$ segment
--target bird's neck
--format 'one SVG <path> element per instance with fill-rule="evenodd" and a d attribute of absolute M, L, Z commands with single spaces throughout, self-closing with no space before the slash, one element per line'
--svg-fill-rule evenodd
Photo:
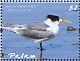
<path fill-rule="evenodd" d="M 59 25 L 59 22 L 57 21 L 52 22 L 51 19 L 47 18 L 49 19 L 47 19 L 43 22 L 50 27 L 57 26 Z"/>
<path fill-rule="evenodd" d="M 56 21 L 52 22 L 51 19 L 47 19 L 47 20 L 43 22 L 50 27 L 47 28 L 47 30 L 51 32 L 55 35 L 57 34 L 59 30 L 59 25 L 58 27 L 59 23 L 60 22 Z"/>

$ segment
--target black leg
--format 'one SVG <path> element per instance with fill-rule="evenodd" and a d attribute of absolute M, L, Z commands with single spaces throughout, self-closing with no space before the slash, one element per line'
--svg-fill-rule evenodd
<path fill-rule="evenodd" d="M 40 44 L 40 61 L 42 61 L 42 52 L 43 50 L 42 45 L 42 41 Z"/>
<path fill-rule="evenodd" d="M 40 50 L 43 50 L 42 45 L 42 41 L 40 44 Z"/>

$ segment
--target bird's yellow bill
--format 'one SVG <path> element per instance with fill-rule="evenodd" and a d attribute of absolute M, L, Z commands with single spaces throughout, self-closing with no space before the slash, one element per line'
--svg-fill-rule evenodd
<path fill-rule="evenodd" d="M 71 24 L 72 22 L 67 20 L 63 20 L 59 22 L 62 24 Z"/>

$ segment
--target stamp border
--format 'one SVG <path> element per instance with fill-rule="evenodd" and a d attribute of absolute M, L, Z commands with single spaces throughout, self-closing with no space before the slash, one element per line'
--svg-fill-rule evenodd
<path fill-rule="evenodd" d="M 80 2 L 79 0 L 1 0 L 1 2 Z"/>
<path fill-rule="evenodd" d="M 79 5 L 79 57 L 77 58 L 80 58 L 80 2 Z"/>
<path fill-rule="evenodd" d="M 3 54 L 2 49 L 2 29 L 3 31 L 2 26 L 2 3 L 79 3 L 79 27 L 80 27 L 80 3 L 78 2 L 80 2 L 79 0 L 1 0 L 0 3 L 0 27 L 1 25 L 0 30 L 0 61 L 3 61 L 1 60 L 6 61 L 18 61 L 16 60 L 23 61 L 33 61 L 37 60 L 37 61 L 41 59 L 2 59 Z M 78 58 L 74 59 L 43 59 L 43 61 L 45 60 L 48 61 L 80 61 L 80 28 L 79 29 L 79 51 L 78 56 L 79 54 Z"/>
<path fill-rule="evenodd" d="M 0 60 L 2 57 L 2 2 L 0 2 L 0 27 L 1 25 L 0 30 Z"/>

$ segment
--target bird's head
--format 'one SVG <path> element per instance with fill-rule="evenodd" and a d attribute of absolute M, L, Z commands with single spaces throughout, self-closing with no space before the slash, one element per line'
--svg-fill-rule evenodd
<path fill-rule="evenodd" d="M 48 15 L 47 18 L 51 19 L 52 23 L 53 22 L 57 21 L 59 24 L 69 24 L 73 22 L 70 21 L 61 19 L 60 17 L 59 19 L 59 16 L 52 15 Z"/>

